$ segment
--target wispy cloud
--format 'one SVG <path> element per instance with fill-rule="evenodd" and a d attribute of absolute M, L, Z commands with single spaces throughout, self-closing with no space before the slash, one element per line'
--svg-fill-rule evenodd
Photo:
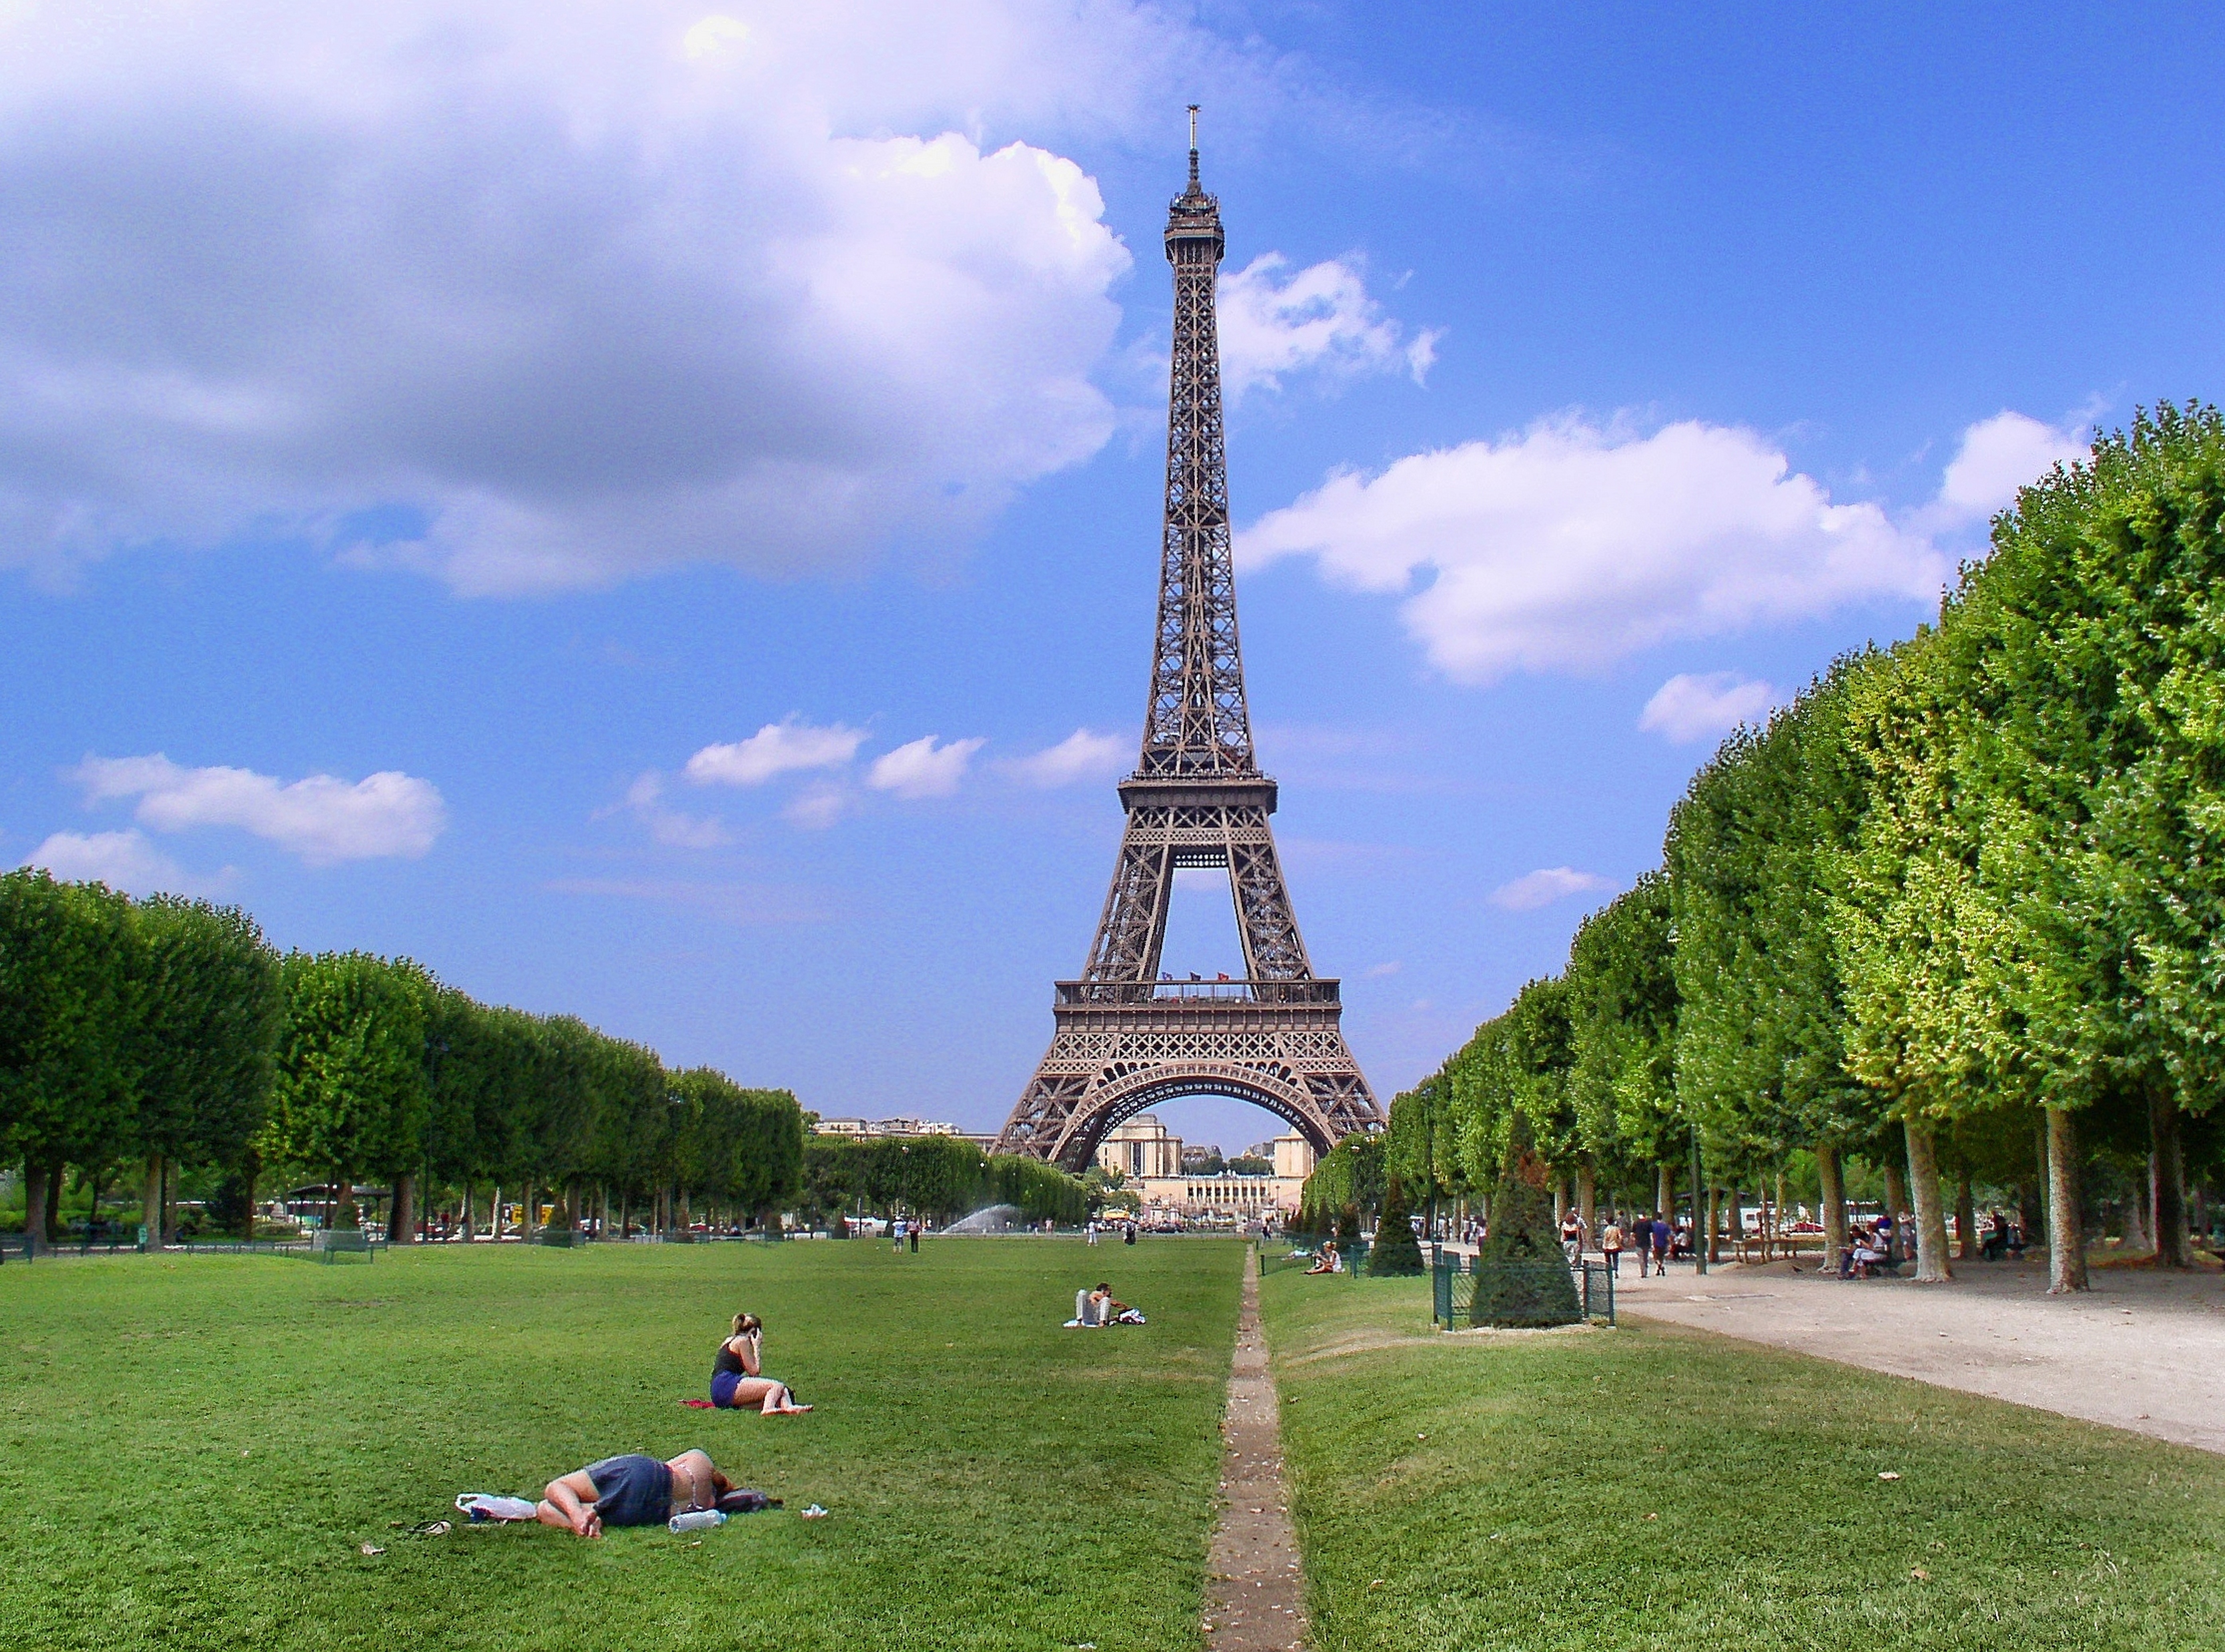
<path fill-rule="evenodd" d="M 1931 503 L 1899 514 L 1872 500 L 1835 501 L 1822 483 L 1793 469 L 1780 444 L 1752 429 L 1683 421 L 1646 433 L 1618 418 L 1601 423 L 1575 414 L 1541 421 L 1519 433 L 1406 456 L 1373 476 L 1347 469 L 1239 535 L 1240 560 L 1252 567 L 1286 556 L 1312 556 L 1328 579 L 1356 590 L 1400 597 L 1406 625 L 1438 668 L 1455 679 L 1485 684 L 1513 671 L 1595 670 L 1667 640 L 1725 635 L 1759 624 L 1813 617 L 1861 602 L 1931 603 L 1952 571 L 1953 555 L 1935 541 L 1967 541 L 1973 524 L 2011 501 L 2018 486 L 2085 453 L 2085 431 L 2006 411 L 1967 427 Z"/>
<path fill-rule="evenodd" d="M 1284 255 L 1270 251 L 1220 280 L 1217 296 L 1223 386 L 1233 405 L 1252 389 L 1277 389 L 1285 376 L 1310 370 L 1340 377 L 1403 370 L 1421 383 L 1432 365 L 1442 332 L 1424 330 L 1410 336 L 1367 292 L 1364 267 L 1358 258 L 1332 259 L 1293 271 Z"/>
<path fill-rule="evenodd" d="M 1748 680 L 1732 671 L 1701 674 L 1682 674 L 1669 678 L 1649 699 L 1637 725 L 1641 731 L 1659 733 L 1673 743 L 1681 744 L 1725 733 L 1741 724 L 1759 723 L 1776 700 L 1776 689 L 1765 681 Z"/>
<path fill-rule="evenodd" d="M 629 788 L 624 806 L 647 827 L 654 841 L 671 848 L 708 849 L 727 845 L 733 841 L 732 834 L 722 822 L 712 817 L 692 814 L 669 807 L 665 801 L 667 788 L 664 776 L 657 770 L 645 771 Z"/>
<path fill-rule="evenodd" d="M 208 878 L 186 871 L 136 828 L 88 834 L 57 832 L 48 838 L 21 864 L 44 869 L 58 879 L 69 882 L 97 882 L 140 896 L 159 892 L 198 896 L 219 894 L 235 881 L 231 868 Z"/>
<path fill-rule="evenodd" d="M 208 826 L 233 826 L 279 845 L 312 865 L 387 857 L 417 858 L 426 854 L 447 825 L 444 801 L 431 782 L 396 771 L 382 771 L 356 783 L 320 774 L 291 783 L 243 769 L 226 767 L 184 768 L 159 754 L 113 759 L 89 756 L 71 773 L 91 804 L 136 796 L 136 820 L 162 832 Z"/>
<path fill-rule="evenodd" d="M 1061 787 L 1085 780 L 1107 778 L 1119 773 L 1128 763 L 1133 743 L 1114 735 L 1097 733 L 1081 727 L 1057 744 L 1004 764 L 1005 770 L 1027 784 L 1046 788 Z"/>
<path fill-rule="evenodd" d="M 865 737 L 864 731 L 840 725 L 815 726 L 792 716 L 781 723 L 764 725 L 757 733 L 738 743 L 708 744 L 690 756 L 683 772 L 695 784 L 718 783 L 742 787 L 757 786 L 784 773 L 840 767 L 849 763 Z"/>
<path fill-rule="evenodd" d="M 1533 870 L 1496 889 L 1490 897 L 1492 903 L 1509 911 L 1525 912 L 1537 909 L 1573 895 L 1611 888 L 1610 880 L 1598 875 L 1563 866 Z"/>
<path fill-rule="evenodd" d="M 902 745 L 876 759 L 866 773 L 867 785 L 907 801 L 954 794 L 963 779 L 973 754 L 987 743 L 980 737 L 938 744 L 938 737 L 930 735 Z"/>

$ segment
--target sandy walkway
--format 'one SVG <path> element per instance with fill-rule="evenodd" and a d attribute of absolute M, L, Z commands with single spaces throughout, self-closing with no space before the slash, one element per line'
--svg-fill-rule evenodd
<path fill-rule="evenodd" d="M 1718 1265 L 1702 1280 L 1686 1264 L 1672 1264 L 1668 1277 L 1639 1282 L 1626 1267 L 1617 1295 L 1620 1312 L 1718 1332 L 2069 1415 L 2225 1454 L 2225 1280 L 2216 1274 L 2159 1275 L 2139 1271 L 2095 1271 L 2091 1292 L 2069 1297 L 2047 1297 L 2044 1263 L 1958 1264 L 1956 1282 L 1932 1287 L 1890 1279 L 1844 1282 L 1779 1263 L 1761 1266 Z"/>
<path fill-rule="evenodd" d="M 1221 1487 L 1225 1503 L 1208 1554 L 1208 1598 L 1204 1627 L 1213 1652 L 1290 1652 L 1304 1645 L 1303 1587 L 1298 1550 L 1288 1511 L 1277 1394 L 1268 1374 L 1266 1351 L 1259 1327 L 1256 1259 L 1246 1256 L 1238 1338 L 1228 1388 Z"/>

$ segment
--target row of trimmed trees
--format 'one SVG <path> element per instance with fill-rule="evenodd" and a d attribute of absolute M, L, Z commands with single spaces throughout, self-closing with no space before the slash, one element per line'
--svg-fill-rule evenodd
<path fill-rule="evenodd" d="M 1051 1165 L 1026 1156 L 986 1154 L 976 1143 L 955 1136 L 853 1138 L 814 1135 L 806 1144 L 798 1210 L 807 1220 L 831 1222 L 847 1213 L 910 1214 L 945 1221 L 986 1206 L 1013 1205 L 1030 1222 L 1080 1223 L 1088 1215 L 1089 1191 L 1081 1180 Z"/>
<path fill-rule="evenodd" d="M 481 1005 L 412 962 L 358 953 L 279 955 L 241 910 L 165 895 L 136 901 L 98 884 L 59 883 L 41 870 L 0 874 L 0 1163 L 21 1162 L 34 1244 L 53 1236 L 63 1176 L 73 1168 L 94 1193 L 128 1174 L 143 1177 L 145 1225 L 168 1238 L 180 1172 L 216 1179 L 211 1212 L 221 1226 L 246 1232 L 265 1168 L 333 1183 L 339 1223 L 355 1221 L 349 1190 L 364 1176 L 391 1185 L 389 1231 L 406 1243 L 428 1182 L 458 1194 L 468 1233 L 472 1189 L 498 1183 L 520 1190 L 530 1222 L 542 1189 L 574 1224 L 594 1197 L 671 1224 L 696 1204 L 752 1217 L 780 1207 L 802 1184 L 804 1117 L 789 1092 L 745 1089 L 710 1068 L 669 1073 L 654 1052 L 563 1017 Z"/>
<path fill-rule="evenodd" d="M 1790 706 L 1726 741 L 1670 814 L 1662 867 L 1582 924 L 1562 974 L 1532 982 L 1430 1078 L 1394 1103 L 1381 1175 L 1437 1197 L 1481 1195 L 1523 1140 L 1590 1216 L 1602 1187 L 1639 1208 L 1671 1209 L 1696 1152 L 1710 1207 L 1728 1209 L 1810 1155 L 1830 1244 L 1845 1244 L 1843 1194 L 1850 1163 L 1870 1166 L 1892 1207 L 1914 1210 L 1919 1277 L 1947 1276 L 1949 1188 L 1968 1244 L 1972 1186 L 2020 1187 L 2028 1223 L 2045 1225 L 2055 1289 L 2083 1288 L 2093 1173 L 2122 1181 L 2124 1233 L 2168 1266 L 2188 1262 L 2188 1191 L 2222 1168 L 2216 1099 L 2225 1092 L 2225 426 L 2214 408 L 2165 406 L 2029 488 L 1994 524 L 1991 556 L 1964 568 L 1937 621 L 1904 642 L 1842 657 Z M 1317 1173 L 1351 1180 L 1361 1162 L 1331 1159 Z"/>

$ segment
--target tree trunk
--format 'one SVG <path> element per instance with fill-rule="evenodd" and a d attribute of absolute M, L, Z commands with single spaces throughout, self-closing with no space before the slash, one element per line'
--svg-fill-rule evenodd
<path fill-rule="evenodd" d="M 337 1230 L 353 1230 L 359 1227 L 360 1218 L 352 1192 L 352 1171 L 344 1169 L 334 1174 L 334 1197 L 331 1225 Z"/>
<path fill-rule="evenodd" d="M 1822 1266 L 1824 1271 L 1835 1271 L 1848 1243 L 1848 1228 L 1841 1162 L 1836 1143 L 1822 1142 L 1814 1148 L 1821 1186 L 1822 1214 L 1821 1222 L 1824 1231 L 1825 1255 Z"/>
<path fill-rule="evenodd" d="M 2151 1249 L 2149 1237 L 2146 1230 L 2143 1208 L 2148 1200 L 2144 1188 L 2119 1201 L 2121 1215 L 2119 1224 L 2120 1252 L 2147 1252 Z"/>
<path fill-rule="evenodd" d="M 2089 1284 L 2081 1218 L 2082 1190 L 2076 1116 L 2067 1109 L 2046 1109 L 2048 1196 L 2047 1207 L 2050 1258 L 2050 1294 L 2087 1290 Z"/>
<path fill-rule="evenodd" d="M 502 1190 L 500 1184 L 495 1184 L 493 1189 L 493 1199 L 491 1213 L 491 1239 L 498 1242 L 502 1237 L 503 1214 Z"/>
<path fill-rule="evenodd" d="M 2152 1089 L 2149 1099 L 2152 1149 L 2151 1175 L 2153 1227 L 2157 1266 L 2180 1269 L 2190 1266 L 2179 1111 L 2175 1093 L 2160 1084 Z"/>
<path fill-rule="evenodd" d="M 1596 1244 L 1596 1187 L 1594 1166 L 1587 1159 L 1580 1162 L 1577 1173 L 1578 1217 L 1583 1226 L 1588 1244 Z"/>
<path fill-rule="evenodd" d="M 1976 1222 L 1972 1178 L 1966 1169 L 1957 1176 L 1955 1215 L 1956 1230 L 1954 1256 L 1959 1260 L 1970 1260 L 1977 1252 L 1975 1236 Z"/>
<path fill-rule="evenodd" d="M 43 1231 L 49 1244 L 56 1243 L 66 1237 L 60 1213 L 60 1200 L 66 1167 L 62 1161 L 58 1160 L 49 1162 L 47 1170 L 47 1185 L 44 1203 Z"/>
<path fill-rule="evenodd" d="M 1564 1178 L 1556 1174 L 1552 1187 L 1553 1208 L 1553 1222 L 1556 1231 L 1566 1219 L 1569 1206 L 1567 1185 Z"/>
<path fill-rule="evenodd" d="M 524 1196 L 521 1214 L 521 1237 L 529 1243 L 534 1239 L 537 1227 L 537 1207 L 534 1184 L 529 1178 L 524 1187 Z"/>
<path fill-rule="evenodd" d="M 618 1238 L 622 1241 L 625 1239 L 630 1221 L 630 1187 L 622 1183 L 618 1225 Z"/>
<path fill-rule="evenodd" d="M 1904 1126 L 1914 1201 L 1918 1245 L 1917 1282 L 1946 1282 L 1950 1276 L 1948 1256 L 1948 1239 L 1933 1127 L 1911 1117 L 1906 1119 Z"/>
<path fill-rule="evenodd" d="M 462 1240 L 468 1244 L 474 1240 L 471 1180 L 467 1174 L 460 1181 L 460 1229 Z"/>
<path fill-rule="evenodd" d="M 414 1172 L 394 1176 L 387 1231 L 387 1240 L 390 1245 L 415 1243 L 415 1226 L 416 1216 L 416 1176 Z"/>
<path fill-rule="evenodd" d="M 162 1244 L 165 1168 L 163 1155 L 155 1153 L 146 1159 L 143 1193 L 142 1223 L 152 1244 L 157 1248 Z"/>
<path fill-rule="evenodd" d="M 27 1157 L 24 1163 L 24 1181 L 26 1198 L 25 1236 L 28 1254 L 35 1256 L 50 1249 L 44 1218 L 47 1206 L 50 1171 L 45 1164 Z"/>
<path fill-rule="evenodd" d="M 1694 1247 L 1704 1244 L 1707 1259 L 1712 1264 L 1721 1261 L 1720 1237 L 1724 1202 L 1723 1190 L 1710 1186 L 1706 1192 L 1704 1227 L 1702 1227 L 1700 1212 L 1696 1211 L 1694 1223 Z"/>
<path fill-rule="evenodd" d="M 1885 1188 L 1884 1202 L 1886 1212 L 1892 1217 L 1893 1240 L 1890 1248 L 1892 1258 L 1897 1263 L 1906 1254 L 1907 1240 L 1903 1219 L 1908 1198 L 1902 1155 L 1887 1147 L 1882 1168 Z"/>
<path fill-rule="evenodd" d="M 1673 1213 L 1673 1187 L 1670 1165 L 1664 1162 L 1657 1167 L 1657 1180 L 1655 1199 L 1655 1214 L 1665 1220 Z"/>

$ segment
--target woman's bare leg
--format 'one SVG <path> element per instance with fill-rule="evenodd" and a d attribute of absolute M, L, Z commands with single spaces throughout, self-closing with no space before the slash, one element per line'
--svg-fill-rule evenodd
<path fill-rule="evenodd" d="M 550 1482 L 545 1489 L 544 1499 L 536 1505 L 536 1515 L 540 1522 L 568 1530 L 583 1538 L 600 1535 L 600 1523 L 592 1503 L 583 1501 L 575 1489 L 568 1483 L 569 1476 Z"/>

